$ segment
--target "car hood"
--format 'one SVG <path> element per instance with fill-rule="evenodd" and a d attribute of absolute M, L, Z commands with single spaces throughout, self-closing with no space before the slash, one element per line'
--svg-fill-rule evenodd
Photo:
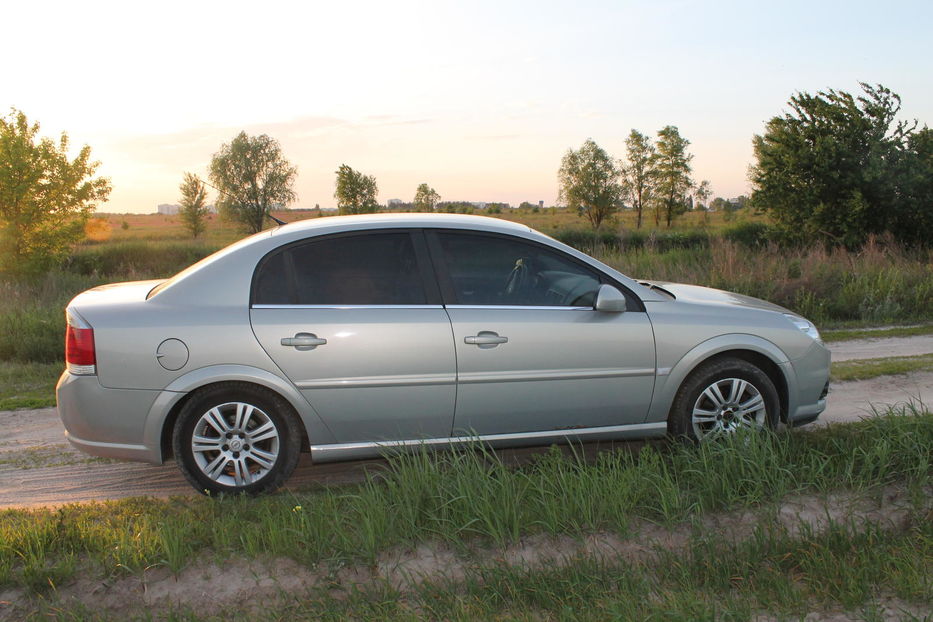
<path fill-rule="evenodd" d="M 727 291 L 694 285 L 657 281 L 649 281 L 648 284 L 670 293 L 678 300 L 691 303 L 726 306 L 738 306 L 772 311 L 784 313 L 790 313 L 788 309 L 764 300 Z"/>

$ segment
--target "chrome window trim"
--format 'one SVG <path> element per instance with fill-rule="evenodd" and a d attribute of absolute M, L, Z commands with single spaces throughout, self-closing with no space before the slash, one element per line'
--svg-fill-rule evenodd
<path fill-rule="evenodd" d="M 443 305 L 380 305 L 376 304 L 362 305 L 343 305 L 339 304 L 327 305 L 280 304 L 252 304 L 251 309 L 323 309 L 340 310 L 363 309 L 444 309 Z"/>
<path fill-rule="evenodd" d="M 538 306 L 530 305 L 526 306 L 520 305 L 467 305 L 449 304 L 445 306 L 449 309 L 489 310 L 551 310 L 594 311 L 593 306 L 550 306 L 542 305 Z"/>

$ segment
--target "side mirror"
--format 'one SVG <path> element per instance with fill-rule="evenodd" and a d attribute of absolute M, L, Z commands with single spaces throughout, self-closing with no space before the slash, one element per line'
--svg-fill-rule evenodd
<path fill-rule="evenodd" d="M 623 313 L 626 309 L 626 297 L 616 288 L 607 284 L 602 284 L 598 290 L 594 307 L 596 311 L 608 313 Z"/>

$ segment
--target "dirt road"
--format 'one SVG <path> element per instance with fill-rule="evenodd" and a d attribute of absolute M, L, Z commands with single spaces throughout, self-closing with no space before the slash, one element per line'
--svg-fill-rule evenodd
<path fill-rule="evenodd" d="M 74 502 L 123 498 L 131 496 L 149 495 L 162 497 L 195 494 L 173 463 L 157 466 L 138 463 L 98 460 L 76 451 L 64 440 L 62 425 L 54 408 L 0 412 L 0 508 L 57 505 Z M 933 372 L 918 372 L 906 375 L 881 377 L 863 381 L 841 383 L 831 386 L 828 407 L 817 424 L 855 420 L 870 415 L 872 405 L 894 404 L 918 399 L 928 405 L 933 404 Z M 848 360 L 852 358 L 872 358 L 933 352 L 933 336 L 896 339 L 862 340 L 831 345 L 834 360 Z M 380 460 L 318 465 L 313 465 L 304 454 L 296 472 L 289 482 L 289 487 L 302 488 L 312 484 L 329 485 L 359 481 L 368 469 L 377 468 L 384 463 Z M 526 449 L 505 452 L 509 459 L 522 460 L 539 450 Z M 626 443 L 621 445 L 636 448 L 639 444 Z M 595 445 L 586 451 L 597 451 Z"/>

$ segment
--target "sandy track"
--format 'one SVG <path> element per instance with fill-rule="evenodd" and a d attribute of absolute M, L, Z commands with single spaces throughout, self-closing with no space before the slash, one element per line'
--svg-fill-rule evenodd
<path fill-rule="evenodd" d="M 860 359 L 868 359 L 901 356 L 914 356 L 924 354 L 933 353 L 933 334 L 907 337 L 874 338 L 843 341 L 829 344 L 829 348 L 832 354 L 832 361 L 837 362 Z"/>
<path fill-rule="evenodd" d="M 157 466 L 140 463 L 96 460 L 76 451 L 64 439 L 62 425 L 54 408 L 0 412 L 0 508 L 61 505 L 66 503 L 123 498 L 142 495 L 163 497 L 195 494 L 173 463 Z M 857 420 L 871 415 L 872 405 L 898 404 L 918 399 L 928 406 L 933 404 L 933 372 L 919 372 L 911 374 L 881 377 L 863 381 L 838 383 L 831 386 L 827 409 L 819 419 L 819 424 Z M 933 335 L 920 337 L 871 339 L 831 344 L 834 360 L 842 360 L 928 353 L 933 352 Z M 315 485 L 336 485 L 360 481 L 368 470 L 381 467 L 385 462 L 378 460 L 316 465 L 304 454 L 288 488 L 305 488 Z M 501 453 L 506 460 L 523 461 L 540 449 L 521 449 Z M 617 446 L 638 450 L 642 443 L 619 443 Z M 594 453 L 607 446 L 586 446 L 587 453 Z"/>

